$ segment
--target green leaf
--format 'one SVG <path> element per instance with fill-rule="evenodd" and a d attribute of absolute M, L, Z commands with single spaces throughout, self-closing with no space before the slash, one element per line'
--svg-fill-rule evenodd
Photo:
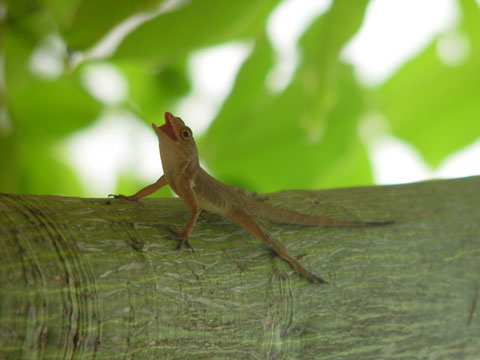
<path fill-rule="evenodd" d="M 21 160 L 21 155 L 20 136 L 17 131 L 7 134 L 0 133 L 0 186 L 1 192 L 18 193 L 22 193 L 20 186 L 20 181 L 23 164 Z"/>
<path fill-rule="evenodd" d="M 363 101 L 360 90 L 354 81 L 350 69 L 338 62 L 338 55 L 343 45 L 356 30 L 362 19 L 366 1 L 360 2 L 336 1 L 328 12 L 314 23 L 300 42 L 304 59 L 290 85 L 282 94 L 271 94 L 265 89 L 264 80 L 271 66 L 271 51 L 265 39 L 259 39 L 251 56 L 245 63 L 239 74 L 232 93 L 205 137 L 200 142 L 200 152 L 209 167 L 215 170 L 215 174 L 226 182 L 257 191 L 273 191 L 286 188 L 325 187 L 338 185 L 369 183 L 371 179 L 366 153 L 357 137 L 357 121 L 363 110 Z"/>
<path fill-rule="evenodd" d="M 54 30 L 55 25 L 49 13 L 36 2 L 31 2 L 18 3 L 8 8 L 8 24 L 4 36 L 4 46 L 5 102 L 10 130 L 1 139 L 1 169 L 2 175 L 0 181 L 3 191 L 30 193 L 80 193 L 80 188 L 71 170 L 54 152 L 56 141 L 93 121 L 102 107 L 84 91 L 77 78 L 77 73 L 65 74 L 54 80 L 45 80 L 37 77 L 30 71 L 30 60 L 34 50 L 40 41 Z"/>
<path fill-rule="evenodd" d="M 14 126 L 20 126 L 24 133 L 31 132 L 39 136 L 59 137 L 78 129 L 92 122 L 101 109 L 101 105 L 85 92 L 81 85 L 77 75 L 79 70 L 70 74 L 64 74 L 53 80 L 42 79 L 33 74 L 30 69 L 30 60 L 35 48 L 47 33 L 51 25 L 50 18 L 40 9 L 19 20 L 7 29 L 5 40 L 5 80 L 7 89 L 6 100 L 10 115 Z"/>
<path fill-rule="evenodd" d="M 190 85 L 187 78 L 187 72 L 185 58 L 183 61 L 159 68 L 143 66 L 135 62 L 117 62 L 118 67 L 127 78 L 129 86 L 129 97 L 126 106 L 141 117 L 148 124 L 152 122 L 157 122 L 163 118 L 163 112 L 167 109 L 172 108 L 179 98 L 186 95 L 190 89 Z"/>
<path fill-rule="evenodd" d="M 264 25 L 265 18 L 276 2 L 272 0 L 264 1 L 251 0 L 239 1 L 225 1 L 204 0 L 200 1 L 193 1 L 175 11 L 160 15 L 144 23 L 130 33 L 119 46 L 115 54 L 115 58 L 126 58 L 144 61 L 149 60 L 157 62 L 168 63 L 177 56 L 184 56 L 193 49 L 232 40 L 239 37 L 243 37 L 258 32 L 259 27 Z"/>
<path fill-rule="evenodd" d="M 31 79 L 32 75 L 29 68 L 29 64 L 31 56 L 36 46 L 49 34 L 55 29 L 55 24 L 49 13 L 40 8 L 32 1 L 28 1 L 21 6 L 21 2 L 15 2 L 15 6 L 10 5 L 8 9 L 8 21 L 4 35 L 4 67 L 5 85 L 8 89 L 7 95 L 10 97 L 15 96 L 18 90 L 23 88 Z"/>
<path fill-rule="evenodd" d="M 75 76 L 65 76 L 53 81 L 48 81 L 34 80 L 13 98 L 10 99 L 10 110 L 12 114 L 17 120 L 19 125 L 23 128 L 25 132 L 35 132 L 40 136 L 59 137 L 64 136 L 93 122 L 101 110 L 101 105 L 97 102 L 86 93 L 78 82 Z"/>
<path fill-rule="evenodd" d="M 96 43 L 111 30 L 122 21 L 137 13 L 155 9 L 163 0 L 99 0 L 72 0 L 68 1 L 60 0 L 43 0 L 52 10 L 56 17 L 59 25 L 59 30 L 69 47 L 76 50 L 85 50 L 91 47 Z"/>
<path fill-rule="evenodd" d="M 20 174 L 19 191 L 23 193 L 40 194 L 71 195 L 82 196 L 82 190 L 78 178 L 71 167 L 56 150 L 57 142 L 37 137 L 29 136 L 23 136 L 21 141 L 21 147 L 20 158 L 23 164 Z"/>
<path fill-rule="evenodd" d="M 380 111 L 384 113 L 392 128 L 394 135 L 407 141 L 420 151 L 423 158 L 433 167 L 438 166 L 443 159 L 454 151 L 458 150 L 476 140 L 480 133 L 480 102 L 478 98 L 480 91 L 480 16 L 480 9 L 474 0 L 464 0 L 460 2 L 463 8 L 463 20 L 459 29 L 468 40 L 470 44 L 470 54 L 464 63 L 458 66 L 448 66 L 439 59 L 436 49 L 438 38 L 421 53 L 404 66 L 375 93 L 378 97 Z"/>

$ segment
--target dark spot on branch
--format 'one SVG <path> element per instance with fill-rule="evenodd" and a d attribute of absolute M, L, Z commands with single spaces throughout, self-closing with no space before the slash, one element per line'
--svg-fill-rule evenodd
<path fill-rule="evenodd" d="M 474 295 L 471 306 L 469 318 L 467 322 L 467 326 L 471 326 L 470 325 L 473 319 L 475 311 L 476 311 L 479 294 L 479 287 L 478 282 L 475 282 L 475 287 L 474 285 L 475 290 L 474 291 Z"/>
<path fill-rule="evenodd" d="M 246 271 L 246 270 L 241 264 L 236 261 L 226 249 L 222 249 L 222 250 L 228 257 L 241 271 L 245 273 Z"/>

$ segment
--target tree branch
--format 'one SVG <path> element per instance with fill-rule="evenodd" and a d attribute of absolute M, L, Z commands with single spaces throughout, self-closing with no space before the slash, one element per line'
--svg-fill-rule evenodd
<path fill-rule="evenodd" d="M 319 228 L 265 224 L 269 232 L 289 249 L 307 269 L 329 281 L 330 285 L 315 286 L 306 282 L 263 244 L 249 236 L 232 221 L 203 212 L 191 238 L 195 253 L 185 250 L 177 252 L 169 227 L 182 228 L 189 212 L 179 199 L 143 199 L 134 203 L 116 199 L 87 199 L 52 196 L 0 195 L 0 358 L 62 357 L 103 358 L 237 358 L 241 359 L 314 358 L 466 358 L 480 353 L 480 318 L 478 311 L 480 272 L 480 177 L 392 186 L 382 186 L 316 191 L 288 191 L 269 195 L 268 201 L 283 207 L 345 219 L 372 220 L 396 219 L 425 214 L 408 222 L 380 227 L 356 228 Z"/>

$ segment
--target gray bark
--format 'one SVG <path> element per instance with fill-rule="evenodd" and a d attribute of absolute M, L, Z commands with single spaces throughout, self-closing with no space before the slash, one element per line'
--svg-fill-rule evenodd
<path fill-rule="evenodd" d="M 345 219 L 364 220 L 385 220 L 425 215 L 403 223 L 379 227 L 357 228 L 315 228 L 265 223 L 267 230 L 290 250 L 307 269 L 329 281 L 330 285 L 312 285 L 296 275 L 288 265 L 231 221 L 213 214 L 203 213 L 191 237 L 195 252 L 174 250 L 177 244 L 168 227 L 182 228 L 189 212 L 179 199 L 143 199 L 135 203 L 122 200 L 0 194 L 0 359 L 56 358 L 263 359 L 379 359 L 383 358 L 456 359 L 477 359 L 480 355 L 480 315 L 478 311 L 480 275 L 480 177 L 459 179 L 403 185 L 315 191 L 288 191 L 269 195 L 269 202 L 283 207 Z"/>

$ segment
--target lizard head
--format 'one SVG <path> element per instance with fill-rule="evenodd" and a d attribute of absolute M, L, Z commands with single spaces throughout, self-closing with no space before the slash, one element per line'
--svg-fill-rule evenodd
<path fill-rule="evenodd" d="M 169 112 L 165 112 L 164 116 L 165 120 L 165 125 L 158 126 L 152 123 L 152 127 L 158 138 L 161 153 L 165 153 L 173 156 L 178 156 L 182 154 L 186 157 L 191 158 L 193 157 L 198 158 L 197 150 L 191 129 L 187 127 L 181 118 L 175 116 Z"/>

